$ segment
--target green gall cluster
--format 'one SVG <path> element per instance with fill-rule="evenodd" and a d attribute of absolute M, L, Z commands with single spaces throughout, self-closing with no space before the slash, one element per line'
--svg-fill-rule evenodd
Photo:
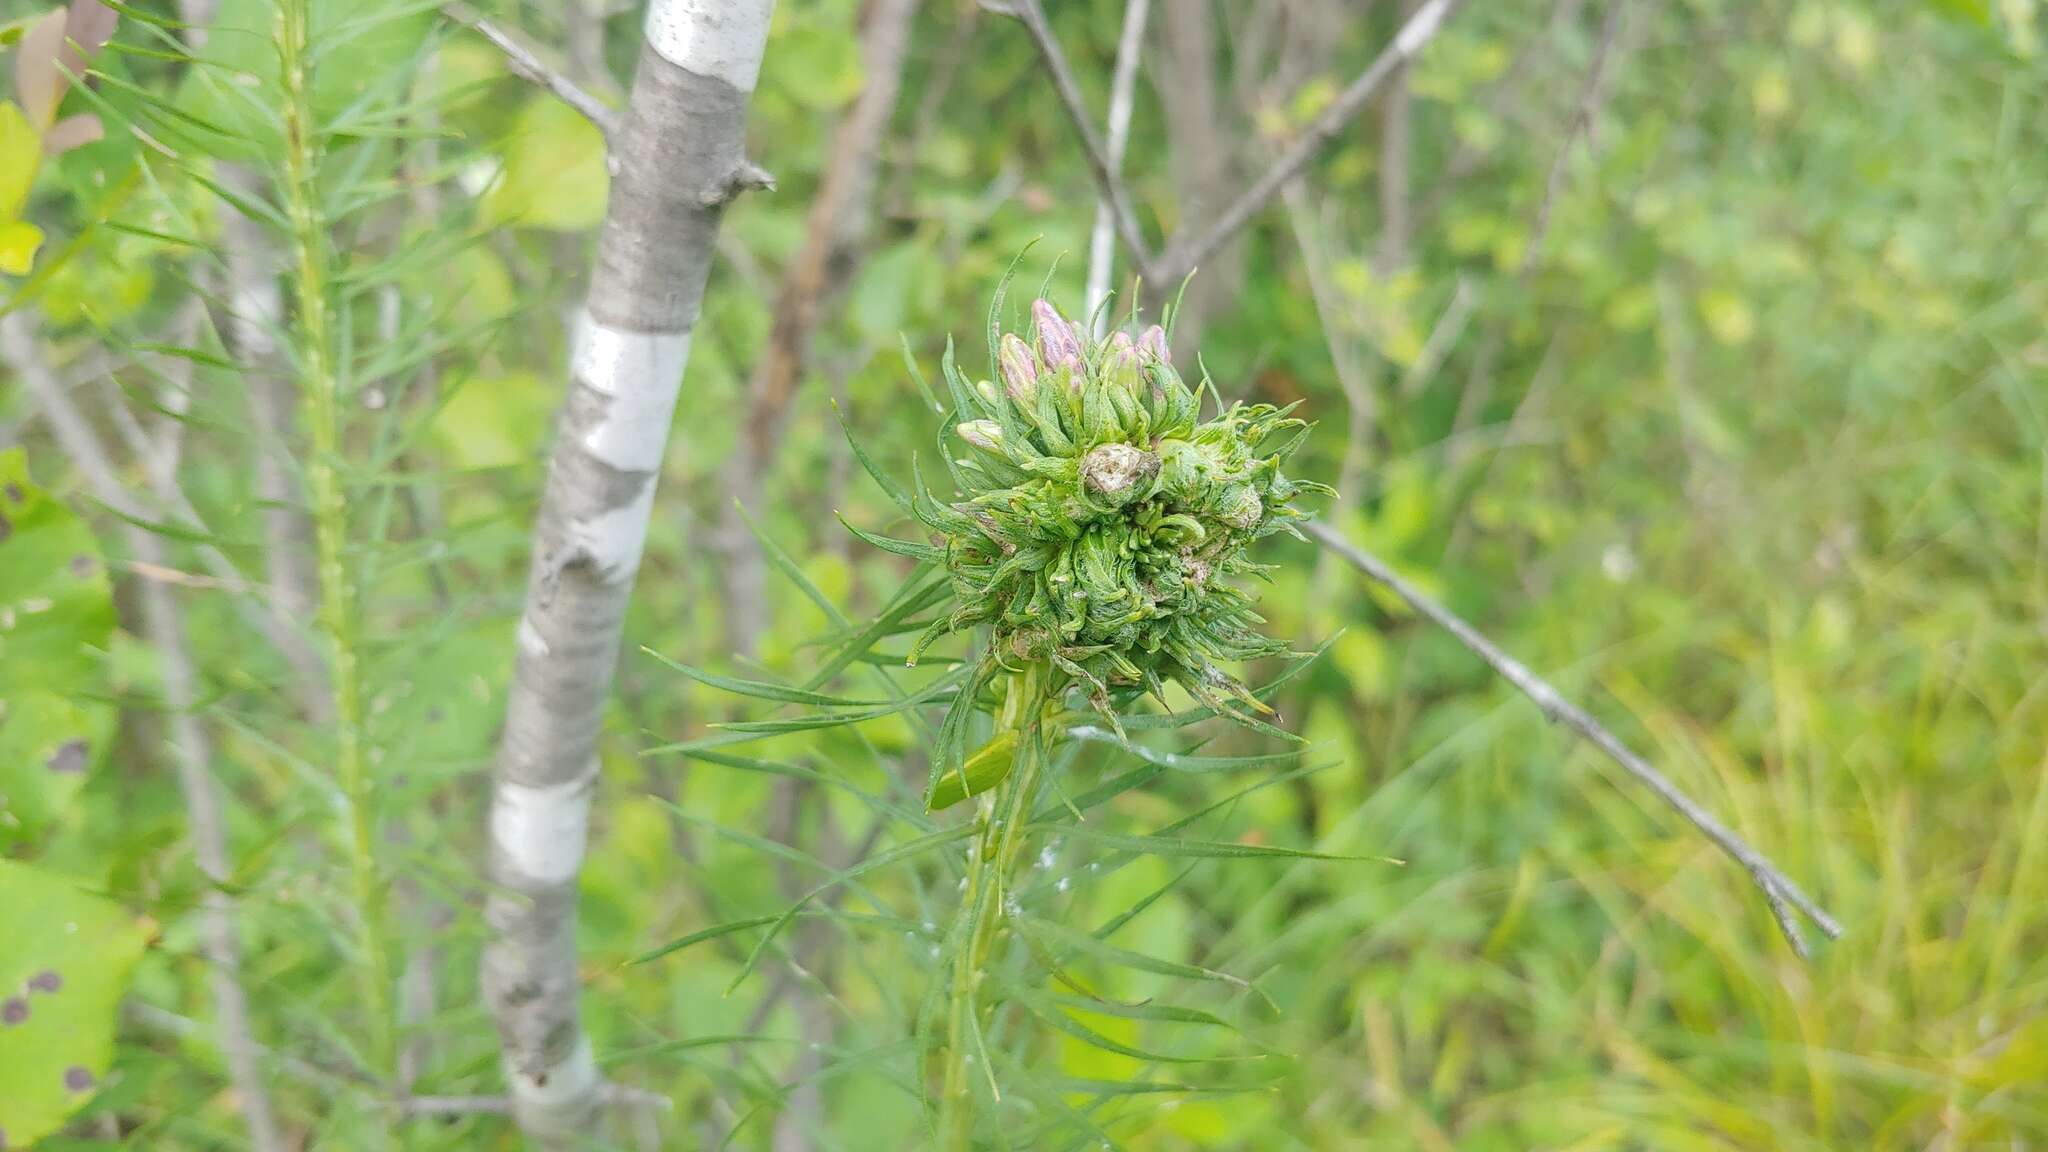
<path fill-rule="evenodd" d="M 1030 338 L 1008 332 L 996 338 L 991 381 L 968 382 L 948 355 L 945 367 L 954 405 L 948 458 L 958 498 L 939 501 L 920 483 L 911 511 L 943 540 L 942 561 L 952 579 L 958 607 L 921 636 L 913 655 L 938 636 L 984 624 L 993 627 L 993 660 L 1007 667 L 1042 661 L 1087 689 L 1097 708 L 1109 713 L 1113 698 L 1178 683 L 1204 703 L 1226 713 L 1261 706 L 1222 665 L 1282 652 L 1286 646 L 1257 630 L 1264 620 L 1232 578 L 1264 570 L 1247 557 L 1248 545 L 1304 517 L 1294 499 L 1324 486 L 1289 479 L 1280 470 L 1307 430 L 1306 423 L 1269 404 L 1234 404 L 1206 422 L 1199 416 L 1210 381 L 1190 389 L 1172 363 L 1164 330 L 1156 326 L 1094 340 L 1043 299 L 1032 303 Z"/>

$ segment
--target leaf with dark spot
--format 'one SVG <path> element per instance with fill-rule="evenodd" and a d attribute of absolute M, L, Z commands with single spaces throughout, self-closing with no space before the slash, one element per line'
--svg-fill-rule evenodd
<path fill-rule="evenodd" d="M 61 774 L 75 774 L 83 772 L 88 762 L 89 747 L 85 741 L 75 739 L 63 743 L 46 763 L 50 771 Z"/>
<path fill-rule="evenodd" d="M 6 909 L 8 944 L 0 949 L 0 989 L 27 989 L 0 1004 L 0 1120 L 14 1146 L 32 1146 L 63 1127 L 105 1081 L 114 1050 L 115 1018 L 133 971 L 154 928 L 118 904 L 79 888 L 71 879 L 0 858 L 0 909 Z"/>
<path fill-rule="evenodd" d="M 30 478 L 22 452 L 0 451 L 0 488 L 6 512 L 0 516 L 0 645 L 0 854 L 9 854 L 18 842 L 35 838 L 68 808 L 111 737 L 115 719 L 105 665 L 114 625 L 111 589 L 102 552 L 88 524 L 64 503 L 38 488 Z"/>

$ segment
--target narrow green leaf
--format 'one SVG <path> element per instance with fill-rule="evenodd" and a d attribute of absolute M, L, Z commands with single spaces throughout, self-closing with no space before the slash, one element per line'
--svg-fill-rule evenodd
<path fill-rule="evenodd" d="M 872 707 L 889 705 L 891 701 L 840 697 L 768 682 L 730 677 L 704 671 L 682 663 L 643 646 L 642 651 L 670 669 L 707 686 L 737 695 L 786 703 L 802 704 L 823 707 Z"/>
<path fill-rule="evenodd" d="M 1028 933 L 1104 963 L 1153 974 L 1224 983 L 1248 990 L 1252 988 L 1251 982 L 1225 972 L 1151 956 L 1108 944 L 1089 934 L 1049 920 L 1026 917 L 1019 921 Z"/>
<path fill-rule="evenodd" d="M 884 551 L 922 561 L 942 564 L 946 557 L 946 549 L 931 544 L 900 540 L 871 534 L 855 526 L 835 510 L 834 515 L 848 530 L 870 545 Z"/>

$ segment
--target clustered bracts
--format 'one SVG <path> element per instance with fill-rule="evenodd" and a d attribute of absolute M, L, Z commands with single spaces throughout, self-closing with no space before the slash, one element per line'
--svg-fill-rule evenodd
<path fill-rule="evenodd" d="M 920 483 L 911 511 L 943 539 L 943 563 L 952 578 L 959 606 L 921 636 L 912 656 L 939 635 L 985 623 L 993 626 L 993 659 L 1009 667 L 1042 659 L 1087 688 L 1096 707 L 1108 712 L 1112 691 L 1161 692 L 1169 680 L 1220 711 L 1236 712 L 1230 701 L 1261 707 L 1220 664 L 1280 653 L 1287 646 L 1260 633 L 1252 599 L 1230 579 L 1266 569 L 1247 558 L 1248 545 L 1304 516 L 1292 503 L 1299 493 L 1329 489 L 1283 476 L 1280 466 L 1298 446 L 1309 425 L 1268 404 L 1234 404 L 1206 423 L 1199 417 L 1208 378 L 1191 390 L 1173 366 L 1162 327 L 1093 340 L 1043 299 L 1031 305 L 1031 341 L 1009 332 L 996 340 L 992 381 L 968 383 L 947 354 L 946 373 L 955 409 L 951 431 L 960 450 L 946 453 L 960 500 L 939 501 Z"/>

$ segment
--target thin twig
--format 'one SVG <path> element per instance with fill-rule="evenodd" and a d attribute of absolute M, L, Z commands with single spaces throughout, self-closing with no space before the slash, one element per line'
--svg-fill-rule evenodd
<path fill-rule="evenodd" d="M 1413 587 L 1379 559 L 1354 545 L 1328 525 L 1311 521 L 1302 527 L 1311 537 L 1407 603 L 1412 609 L 1449 633 L 1538 706 L 1545 717 L 1587 739 L 1743 867 L 1763 893 L 1782 932 L 1797 953 L 1806 956 L 1806 945 L 1789 910 L 1801 912 L 1829 938 L 1839 938 L 1842 930 L 1838 922 L 1765 857 L 1678 788 L 1587 713 L 1567 700 L 1553 687 L 1503 651 L 1464 620 Z"/>
<path fill-rule="evenodd" d="M 1113 74 L 1107 120 L 1107 161 L 1112 175 L 1119 175 L 1128 141 L 1138 64 L 1151 0 L 1128 0 L 1126 7 Z M 1101 306 L 1108 297 L 1114 261 L 1114 208 L 1105 197 L 1100 199 L 1091 233 L 1085 293 L 1085 314 L 1096 327 L 1095 335 L 1099 338 L 1106 334 L 1108 319 Z"/>
<path fill-rule="evenodd" d="M 1030 34 L 1053 81 L 1057 93 L 1081 142 L 1102 198 L 1109 203 L 1117 230 L 1141 276 L 1149 282 L 1161 282 L 1155 271 L 1155 259 L 1147 245 L 1129 199 L 1081 97 L 1078 84 L 1038 0 L 1011 0 L 1008 4 L 990 0 L 983 7 L 1017 19 Z"/>
<path fill-rule="evenodd" d="M 1452 298 L 1433 326 L 1420 353 L 1400 381 L 1399 394 L 1404 399 L 1413 398 L 1434 379 L 1461 335 L 1472 311 L 1474 294 L 1469 280 L 1460 275 Z"/>
<path fill-rule="evenodd" d="M 1383 84 L 1434 38 L 1459 0 L 1427 0 L 1401 28 L 1392 43 L 1362 72 L 1316 120 L 1242 195 L 1217 217 L 1200 236 L 1184 244 L 1176 236 L 1154 270 L 1153 282 L 1163 284 L 1177 281 L 1195 269 L 1249 223 L 1371 100 Z"/>
<path fill-rule="evenodd" d="M 502 1095 L 446 1095 L 442 1096 L 412 1096 L 391 1102 L 407 1117 L 423 1118 L 474 1115 L 511 1115 L 512 1105 L 510 1098 Z M 609 1082 L 600 1087 L 600 1101 L 609 1106 L 658 1111 L 670 1111 L 675 1106 L 670 1098 L 644 1090 Z"/>
<path fill-rule="evenodd" d="M 546 90 L 596 126 L 609 142 L 617 125 L 617 113 L 558 70 L 548 65 L 516 38 L 467 3 L 448 3 L 442 7 L 443 14 L 481 35 L 504 55 L 509 69 L 514 75 Z"/>

